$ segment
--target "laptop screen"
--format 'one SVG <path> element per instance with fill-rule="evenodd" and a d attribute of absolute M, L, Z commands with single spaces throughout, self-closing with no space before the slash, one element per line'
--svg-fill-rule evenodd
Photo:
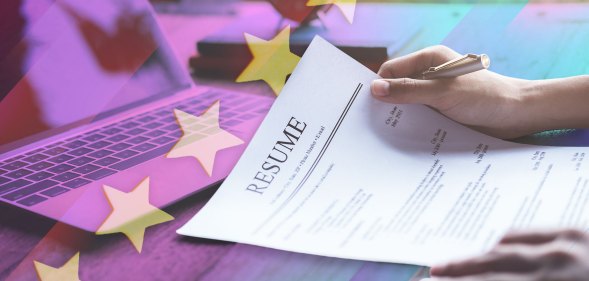
<path fill-rule="evenodd" d="M 7 30 L 11 33 L 0 35 L 0 54 L 0 107 L 0 152 L 29 143 L 53 134 L 86 124 L 153 99 L 161 97 L 190 86 L 190 78 L 185 70 L 178 63 L 159 28 L 153 12 L 146 0 L 10 0 L 3 12 L 8 20 Z"/>

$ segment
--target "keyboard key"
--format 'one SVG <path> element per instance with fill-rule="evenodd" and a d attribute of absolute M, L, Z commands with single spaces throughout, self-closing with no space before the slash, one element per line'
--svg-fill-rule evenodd
<path fill-rule="evenodd" d="M 133 147 L 134 150 L 142 152 L 150 150 L 156 147 L 157 146 L 149 143 L 143 143 L 143 144 Z"/>
<path fill-rule="evenodd" d="M 158 144 L 164 144 L 169 142 L 174 141 L 174 139 L 169 137 L 163 136 L 165 137 L 161 137 L 156 139 L 151 140 L 150 142 Z"/>
<path fill-rule="evenodd" d="M 103 141 L 98 141 L 87 146 L 95 149 L 99 149 L 103 148 L 112 144 L 111 142 Z"/>
<path fill-rule="evenodd" d="M 162 111 L 157 112 L 154 114 L 161 117 L 162 116 L 166 116 L 170 114 L 171 114 L 171 112 L 166 110 L 162 110 Z"/>
<path fill-rule="evenodd" d="M 71 180 L 80 176 L 81 175 L 71 172 L 65 172 L 67 173 L 63 173 L 52 178 L 52 179 L 57 181 L 64 182 Z"/>
<path fill-rule="evenodd" d="M 199 99 L 194 98 L 196 99 L 190 99 L 188 102 L 188 103 L 193 105 L 196 104 L 200 104 L 201 102 L 201 100 Z"/>
<path fill-rule="evenodd" d="M 32 174 L 33 172 L 29 170 L 25 169 L 20 169 L 6 174 L 5 176 L 8 177 L 15 179 L 19 178 Z"/>
<path fill-rule="evenodd" d="M 120 151 L 128 148 L 132 146 L 132 145 L 125 143 L 121 143 L 108 147 L 109 150 Z"/>
<path fill-rule="evenodd" d="M 49 159 L 47 160 L 54 163 L 62 163 L 70 160 L 74 158 L 74 157 L 69 155 L 63 154 L 61 155 L 59 155 Z"/>
<path fill-rule="evenodd" d="M 156 137 L 166 134 L 166 132 L 159 130 L 154 130 L 156 131 L 152 131 L 145 134 L 145 136 L 152 137 Z"/>
<path fill-rule="evenodd" d="M 81 166 L 91 162 L 95 160 L 95 159 L 89 157 L 83 156 L 84 157 L 77 158 L 68 162 L 68 164 L 71 164 L 77 166 Z"/>
<path fill-rule="evenodd" d="M 46 179 L 54 175 L 54 174 L 48 172 L 42 171 L 44 172 L 39 172 L 26 177 L 27 179 L 35 181 L 38 181 Z"/>
<path fill-rule="evenodd" d="M 174 116 L 169 116 L 171 117 L 167 117 L 159 120 L 162 122 L 169 123 L 175 123 L 176 121 L 176 117 Z"/>
<path fill-rule="evenodd" d="M 64 142 L 62 141 L 60 142 L 54 143 L 50 145 L 49 145 L 45 148 L 54 148 L 63 144 Z"/>
<path fill-rule="evenodd" d="M 120 135 L 116 135 L 107 139 L 108 140 L 114 142 L 118 142 L 126 139 L 130 137 L 130 136 L 122 134 L 118 134 Z"/>
<path fill-rule="evenodd" d="M 33 182 L 26 180 L 22 179 L 18 179 L 18 180 L 10 182 L 10 183 L 2 185 L 0 185 L 0 194 L 3 194 L 11 191 L 24 186 L 31 184 Z"/>
<path fill-rule="evenodd" d="M 7 160 L 5 160 L 6 163 L 13 162 L 20 159 L 24 158 L 24 155 L 18 155 L 20 156 L 16 156 Z"/>
<path fill-rule="evenodd" d="M 112 155 L 118 158 L 128 158 L 136 155 L 140 153 L 137 152 L 132 150 L 126 150 Z"/>
<path fill-rule="evenodd" d="M 156 118 L 152 116 L 147 116 L 143 117 L 136 120 L 143 123 L 145 123 L 155 120 Z"/>
<path fill-rule="evenodd" d="M 174 143 L 170 143 L 172 144 L 165 145 L 145 153 L 141 154 L 129 159 L 119 162 L 109 167 L 120 171 L 129 168 L 147 161 L 154 158 L 165 154 L 169 152 L 174 145 Z"/>
<path fill-rule="evenodd" d="M 106 137 L 105 135 L 97 134 L 94 134 L 90 135 L 84 138 L 83 139 L 87 141 L 92 142 L 102 139 Z"/>
<path fill-rule="evenodd" d="M 138 137 L 133 138 L 127 141 L 128 143 L 137 144 L 144 142 L 148 140 L 148 138 L 142 136 L 138 136 Z"/>
<path fill-rule="evenodd" d="M 3 177 L 0 177 L 0 185 L 8 183 L 10 180 L 11 182 L 11 179 Z"/>
<path fill-rule="evenodd" d="M 71 188 L 78 188 L 87 184 L 92 183 L 90 182 L 92 181 L 81 178 L 78 178 L 71 181 L 65 183 L 62 185 Z"/>
<path fill-rule="evenodd" d="M 61 147 L 56 147 L 49 149 L 43 152 L 46 154 L 52 156 L 54 156 L 68 151 L 68 149 Z"/>
<path fill-rule="evenodd" d="M 68 154 L 76 156 L 80 156 L 86 154 L 90 152 L 92 152 L 92 150 L 88 148 L 83 147 L 81 148 L 80 148 L 70 151 Z"/>
<path fill-rule="evenodd" d="M 23 167 L 29 165 L 25 162 L 19 161 L 15 161 L 0 167 L 1 169 L 12 171 Z"/>
<path fill-rule="evenodd" d="M 96 180 L 101 179 L 105 177 L 109 176 L 116 173 L 117 171 L 109 169 L 104 168 L 86 175 L 84 177 L 89 179 Z"/>
<path fill-rule="evenodd" d="M 33 195 L 23 199 L 16 202 L 22 205 L 24 205 L 29 207 L 35 205 L 44 201 L 48 199 L 44 197 L 39 195 Z"/>
<path fill-rule="evenodd" d="M 133 122 L 129 122 L 121 125 L 119 126 L 126 129 L 130 129 L 140 125 L 139 123 Z"/>
<path fill-rule="evenodd" d="M 97 166 L 92 164 L 88 164 L 81 167 L 74 169 L 73 171 L 77 173 L 85 174 L 90 173 L 99 169 L 100 167 Z"/>
<path fill-rule="evenodd" d="M 83 141 L 77 140 L 72 142 L 64 144 L 67 148 L 74 149 L 81 147 L 87 144 L 88 143 Z"/>
<path fill-rule="evenodd" d="M 132 129 L 126 132 L 126 134 L 133 135 L 138 135 L 147 131 L 146 129 L 136 128 L 134 129 Z"/>
<path fill-rule="evenodd" d="M 114 127 L 112 128 L 110 128 L 105 130 L 101 132 L 102 134 L 113 135 L 121 132 L 122 130 L 122 129 Z"/>
<path fill-rule="evenodd" d="M 95 158 L 103 158 L 114 153 L 113 151 L 107 150 L 100 150 L 89 154 L 89 156 L 91 156 Z"/>
<path fill-rule="evenodd" d="M 40 182 L 39 182 L 17 190 L 2 196 L 2 198 L 12 201 L 14 201 L 35 193 L 49 188 L 54 186 L 58 184 L 58 182 L 50 180 L 45 180 Z"/>
<path fill-rule="evenodd" d="M 49 171 L 56 174 L 60 174 L 70 170 L 76 167 L 66 164 L 62 164 L 58 165 L 47 170 Z"/>
<path fill-rule="evenodd" d="M 216 91 L 209 91 L 199 96 L 197 97 L 202 100 L 215 98 L 219 93 Z"/>
<path fill-rule="evenodd" d="M 169 125 L 165 127 L 161 128 L 162 129 L 169 131 L 178 130 L 179 128 L 178 124 L 172 124 L 170 125 Z"/>
<path fill-rule="evenodd" d="M 31 163 L 35 163 L 46 159 L 50 157 L 42 154 L 36 154 L 22 159 L 24 161 Z"/>
<path fill-rule="evenodd" d="M 94 162 L 94 164 L 102 166 L 108 166 L 113 164 L 121 160 L 118 159 L 113 157 L 107 157 L 102 159 L 101 159 Z"/>
<path fill-rule="evenodd" d="M 48 162 L 43 161 L 29 166 L 27 168 L 35 171 L 39 171 L 45 169 L 49 167 L 53 166 L 55 165 Z"/>
<path fill-rule="evenodd" d="M 40 148 L 32 151 L 30 151 L 25 154 L 26 155 L 31 156 L 29 155 L 37 154 L 43 151 L 44 149 L 45 148 Z"/>
<path fill-rule="evenodd" d="M 149 124 L 148 124 L 142 127 L 149 129 L 153 129 L 163 126 L 163 124 L 158 122 L 153 122 Z"/>
<path fill-rule="evenodd" d="M 50 197 L 54 197 L 58 195 L 62 194 L 68 191 L 69 191 L 69 189 L 59 186 L 57 186 L 42 192 L 40 193 L 42 194 Z"/>
<path fill-rule="evenodd" d="M 183 132 L 179 130 L 172 132 L 169 134 L 169 136 L 174 138 L 175 139 L 179 138 L 179 137 L 183 136 Z"/>
<path fill-rule="evenodd" d="M 207 105 L 200 105 L 196 107 L 195 106 L 194 111 L 201 113 L 199 112 L 201 112 L 210 107 Z"/>

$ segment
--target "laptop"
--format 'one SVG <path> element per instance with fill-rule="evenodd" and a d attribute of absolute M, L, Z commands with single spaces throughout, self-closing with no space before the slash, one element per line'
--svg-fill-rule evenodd
<path fill-rule="evenodd" d="M 177 60 L 158 25 L 153 9 L 146 0 L 61 0 L 57 1 L 23 1 L 19 9 L 23 24 L 21 39 L 1 62 L 18 62 L 21 76 L 1 98 L 0 105 L 0 201 L 94 233 L 112 210 L 103 190 L 105 185 L 127 192 L 131 191 L 146 177 L 150 178 L 150 203 L 160 209 L 223 180 L 230 172 L 272 104 L 272 98 L 195 85 L 185 69 Z M 174 108 L 198 116 L 220 100 L 219 126 L 243 140 L 245 144 L 218 151 L 212 173 L 208 175 L 194 157 L 165 158 L 183 134 L 174 114 Z M 212 124 L 205 120 L 192 126 L 205 134 Z"/>

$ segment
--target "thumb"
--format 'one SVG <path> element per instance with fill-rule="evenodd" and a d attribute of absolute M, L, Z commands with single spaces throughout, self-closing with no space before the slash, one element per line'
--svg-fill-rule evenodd
<path fill-rule="evenodd" d="M 433 106 L 434 101 L 438 99 L 439 95 L 435 94 L 439 91 L 439 85 L 433 80 L 420 80 L 408 78 L 402 78 L 398 79 L 377 79 L 372 82 L 371 89 L 373 96 L 378 99 L 386 102 L 398 104 L 411 104 L 415 103 Z"/>

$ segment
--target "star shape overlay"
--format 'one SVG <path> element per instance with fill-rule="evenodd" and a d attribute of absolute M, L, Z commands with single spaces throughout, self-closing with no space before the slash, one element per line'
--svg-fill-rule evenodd
<path fill-rule="evenodd" d="M 290 32 L 290 26 L 286 26 L 272 39 L 268 41 L 259 38 L 244 32 L 245 39 L 253 56 L 253 60 L 249 64 L 237 78 L 235 82 L 245 82 L 259 80 L 263 80 L 269 85 L 276 95 L 280 93 L 285 84 L 286 78 L 294 69 L 301 58 L 294 54 L 290 50 L 289 44 Z"/>
<path fill-rule="evenodd" d="M 192 157 L 197 159 L 209 177 L 212 175 L 216 155 L 219 150 L 243 144 L 242 140 L 230 133 L 220 128 L 219 122 L 220 102 L 218 100 L 200 116 L 196 116 L 177 109 L 174 110 L 177 121 L 183 131 L 183 135 L 167 155 L 167 158 Z"/>
<path fill-rule="evenodd" d="M 355 12 L 356 0 L 310 0 L 307 2 L 307 6 L 316 6 L 327 5 L 332 4 L 336 6 L 340 9 L 347 21 L 351 24 L 353 23 L 354 16 Z"/>
<path fill-rule="evenodd" d="M 79 267 L 79 257 L 80 253 L 78 251 L 74 256 L 67 261 L 64 265 L 58 268 L 52 267 L 37 261 L 34 261 L 34 265 L 38 276 L 40 281 L 80 281 L 78 273 Z"/>
<path fill-rule="evenodd" d="M 104 192 L 112 208 L 112 211 L 99 228 L 96 233 L 98 235 L 117 233 L 123 233 L 131 242 L 137 251 L 141 253 L 146 228 L 155 225 L 175 219 L 173 217 L 149 203 L 149 176 L 140 182 L 129 194 L 109 186 L 104 186 Z"/>

